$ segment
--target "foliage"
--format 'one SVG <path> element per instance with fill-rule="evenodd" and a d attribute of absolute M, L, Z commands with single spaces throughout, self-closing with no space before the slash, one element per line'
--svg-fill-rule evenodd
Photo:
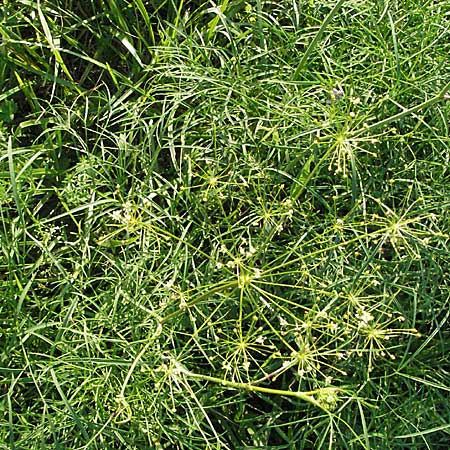
<path fill-rule="evenodd" d="M 447 449 L 449 440 L 449 266 L 450 160 L 448 84 L 450 10 L 445 1 L 404 0 L 400 2 L 227 0 L 219 2 L 160 0 L 4 1 L 0 17 L 0 248 L 0 448 L 145 449 Z"/>

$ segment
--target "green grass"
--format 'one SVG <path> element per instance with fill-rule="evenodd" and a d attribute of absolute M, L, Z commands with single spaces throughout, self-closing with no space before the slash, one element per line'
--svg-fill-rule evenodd
<path fill-rule="evenodd" d="M 223 0 L 219 2 L 161 0 L 3 1 L 0 19 L 0 449 L 434 449 L 448 449 L 450 441 L 449 380 L 450 219 L 449 58 L 450 5 L 445 0 L 359 1 Z"/>

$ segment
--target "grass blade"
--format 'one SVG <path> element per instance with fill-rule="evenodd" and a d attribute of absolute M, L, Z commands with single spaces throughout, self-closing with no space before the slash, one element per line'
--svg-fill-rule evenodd
<path fill-rule="evenodd" d="M 297 68 L 291 78 L 292 81 L 298 81 L 302 72 L 303 71 L 310 56 L 315 50 L 322 36 L 326 30 L 328 26 L 339 10 L 345 1 L 346 0 L 339 0 L 325 18 L 316 34 L 308 46 L 302 57 L 299 62 Z"/>

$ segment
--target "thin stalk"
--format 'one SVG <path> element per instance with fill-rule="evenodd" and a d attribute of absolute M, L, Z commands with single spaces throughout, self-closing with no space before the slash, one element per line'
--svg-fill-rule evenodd
<path fill-rule="evenodd" d="M 310 55 L 314 51 L 318 44 L 323 34 L 331 21 L 336 14 L 339 10 L 345 0 L 339 0 L 329 13 L 325 19 L 322 23 L 318 31 L 313 39 L 310 43 L 302 57 L 292 77 L 292 81 L 297 81 L 299 77 L 300 73 L 303 69 Z"/>
<path fill-rule="evenodd" d="M 234 281 L 229 281 L 218 285 L 197 297 L 192 302 L 188 303 L 185 307 L 178 310 L 168 315 L 159 321 L 161 325 L 162 325 L 177 316 L 184 312 L 184 310 L 193 306 L 199 303 L 211 295 L 215 293 L 220 292 L 228 288 L 235 287 L 238 285 L 238 280 L 232 280 Z"/>
<path fill-rule="evenodd" d="M 25 221 L 21 201 L 19 195 L 17 183 L 17 177 L 15 171 L 14 159 L 12 141 L 11 136 L 9 136 L 7 143 L 7 152 L 9 172 L 13 196 L 16 206 L 18 215 L 20 219 L 23 229 L 25 229 Z"/>
<path fill-rule="evenodd" d="M 306 177 L 303 170 L 298 177 L 294 181 L 298 184 L 294 184 L 291 190 L 290 198 L 294 204 L 302 194 L 311 180 L 322 167 L 323 163 L 328 157 L 334 148 L 334 145 L 330 145 L 330 146 L 326 151 L 319 161 L 317 162 L 312 170 L 310 170 Z M 273 226 L 260 249 L 259 254 L 263 252 L 268 244 L 272 241 L 275 236 L 277 232 L 277 226 Z M 309 171 L 309 166 L 315 156 L 311 155 L 311 156 L 306 164 Z M 287 219 L 284 217 L 279 220 L 279 225 L 284 225 Z"/>
<path fill-rule="evenodd" d="M 390 123 L 417 112 L 428 107 L 433 105 L 447 98 L 448 92 L 450 89 L 450 81 L 444 87 L 437 95 L 413 107 L 407 109 L 401 112 L 389 117 L 369 125 L 364 126 L 363 128 L 349 133 L 349 137 L 353 138 L 358 136 L 364 133 L 386 125 Z"/>
<path fill-rule="evenodd" d="M 263 31 L 262 16 L 262 7 L 261 0 L 257 0 L 256 2 L 257 8 L 257 23 L 259 38 L 259 43 L 260 47 L 263 52 L 262 62 L 265 66 L 267 57 L 266 59 L 265 48 L 266 50 L 264 35 Z"/>
<path fill-rule="evenodd" d="M 319 408 L 328 413 L 328 411 L 315 399 L 314 394 L 321 394 L 325 392 L 335 393 L 341 390 L 333 387 L 323 388 L 313 391 L 301 392 L 303 391 L 294 391 L 269 388 L 255 385 L 251 383 L 235 382 L 216 377 L 191 372 L 179 366 L 178 367 L 179 371 L 188 378 L 211 382 L 230 389 L 243 390 L 251 392 L 258 392 L 275 395 L 294 397 L 307 402 Z"/>

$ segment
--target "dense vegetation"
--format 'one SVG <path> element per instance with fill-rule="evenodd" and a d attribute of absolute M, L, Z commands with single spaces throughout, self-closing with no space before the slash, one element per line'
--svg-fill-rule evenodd
<path fill-rule="evenodd" d="M 0 16 L 0 449 L 448 449 L 450 444 L 449 370 L 450 260 L 450 84 L 450 3 L 444 0 L 248 0 L 190 1 L 176 0 L 3 0 Z"/>

